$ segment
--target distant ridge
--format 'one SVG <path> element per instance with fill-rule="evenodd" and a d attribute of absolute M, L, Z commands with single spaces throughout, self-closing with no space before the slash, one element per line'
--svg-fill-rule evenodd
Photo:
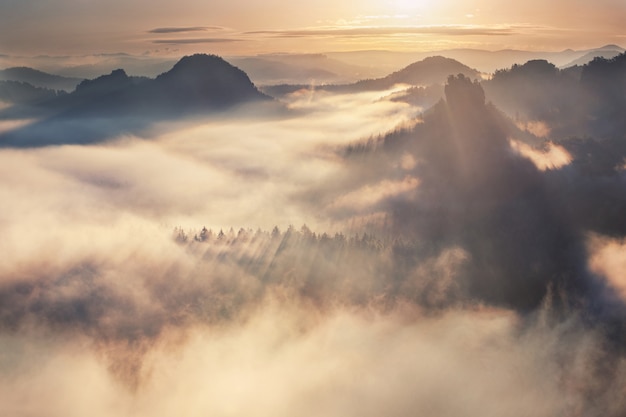
<path fill-rule="evenodd" d="M 69 92 L 74 90 L 74 89 L 82 80 L 78 78 L 72 78 L 55 75 L 27 67 L 12 67 L 0 71 L 0 81 L 11 81 L 24 82 L 36 87 L 58 90 L 63 90 Z"/>
<path fill-rule="evenodd" d="M 0 81 L 0 101 L 10 105 L 15 104 L 20 104 L 25 105 L 44 102 L 44 101 L 54 99 L 61 95 L 66 93 L 62 91 L 60 92 L 53 90 L 34 86 L 28 83 L 16 81 Z"/>
<path fill-rule="evenodd" d="M 332 59 L 324 54 L 264 54 L 248 57 L 228 57 L 228 61 L 244 70 L 255 83 L 263 85 L 313 83 L 318 84 L 342 84 L 357 81 L 364 78 L 374 78 L 388 73 L 367 67 L 353 65 L 340 60 Z"/>
<path fill-rule="evenodd" d="M 496 51 L 466 48 L 448 49 L 426 52 L 397 52 L 385 50 L 354 51 L 342 52 L 328 52 L 328 56 L 337 59 L 342 59 L 357 65 L 371 65 L 384 66 L 388 68 L 399 68 L 430 56 L 441 56 L 454 59 L 485 73 L 492 73 L 498 70 L 508 68 L 515 64 L 522 64 L 530 60 L 543 59 L 550 61 L 558 67 L 563 67 L 589 53 L 600 50 L 611 50 L 623 52 L 624 48 L 618 45 L 609 44 L 601 47 L 581 50 L 568 49 L 559 51 L 535 51 L 508 49 L 496 50 Z"/>
<path fill-rule="evenodd" d="M 607 59 L 611 59 L 621 54 L 626 50 L 616 45 L 607 45 L 603 47 L 589 52 L 577 59 L 572 61 L 567 64 L 562 66 L 562 68 L 566 68 L 574 66 L 580 66 L 585 65 L 592 61 L 593 59 L 598 57 Z"/>
<path fill-rule="evenodd" d="M 625 49 L 615 44 L 609 44 L 597 49 L 605 50 L 610 49 L 618 50 L 625 51 L 626 51 Z"/>

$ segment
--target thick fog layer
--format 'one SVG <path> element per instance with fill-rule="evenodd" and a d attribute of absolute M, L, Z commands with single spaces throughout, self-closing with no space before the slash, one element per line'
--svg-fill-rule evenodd
<path fill-rule="evenodd" d="M 461 75 L 448 79 L 444 100 L 427 110 L 392 100 L 395 90 L 341 94 L 302 88 L 284 97 L 281 110 L 258 117 L 252 108 L 239 108 L 227 116 L 153 122 L 138 135 L 126 132 L 95 144 L 31 148 L 7 147 L 0 150 L 0 252 L 0 409 L 12 416 L 200 416 L 209 415 L 312 416 L 443 415 L 620 416 L 626 411 L 625 315 L 623 197 L 625 189 L 623 167 L 603 176 L 589 174 L 570 144 L 556 140 L 547 121 L 513 121 L 487 100 L 481 85 Z M 66 143 L 60 136 L 45 144 Z"/>

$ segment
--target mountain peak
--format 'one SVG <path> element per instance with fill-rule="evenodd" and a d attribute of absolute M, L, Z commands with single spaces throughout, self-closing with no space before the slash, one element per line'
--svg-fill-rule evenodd
<path fill-rule="evenodd" d="M 129 87 L 133 82 L 123 69 L 115 69 L 110 74 L 101 76 L 92 80 L 83 80 L 76 88 L 76 93 L 91 93 L 98 92 L 103 93 L 108 92 L 108 93 L 120 90 Z"/>
<path fill-rule="evenodd" d="M 418 62 L 429 63 L 437 63 L 454 62 L 458 62 L 457 60 L 439 55 L 433 55 L 435 56 L 430 56 L 425 58 L 421 61 Z"/>
<path fill-rule="evenodd" d="M 604 46 L 603 45 L 600 49 L 599 47 L 598 50 L 613 50 L 624 51 L 624 48 L 614 44 L 609 44 Z"/>
<path fill-rule="evenodd" d="M 465 65 L 458 61 L 452 58 L 445 57 L 440 55 L 436 55 L 434 56 L 430 56 L 423 59 L 415 62 L 405 67 L 405 69 L 418 67 L 441 66 L 449 66 L 451 65 L 456 66 L 460 66 L 465 67 Z"/>
<path fill-rule="evenodd" d="M 193 86 L 199 89 L 210 87 L 220 88 L 227 85 L 240 84 L 244 84 L 249 87 L 253 85 L 246 73 L 229 63 L 219 56 L 204 54 L 195 54 L 190 56 L 185 56 L 176 63 L 171 70 L 158 76 L 155 80 L 165 83 L 174 82 L 181 83 L 186 86 Z"/>
<path fill-rule="evenodd" d="M 181 58 L 173 67 L 170 71 L 180 70 L 199 67 L 203 66 L 214 65 L 231 65 L 222 58 L 216 55 L 210 54 L 205 54 L 197 53 L 199 54 L 188 55 Z"/>
<path fill-rule="evenodd" d="M 443 85 L 449 75 L 463 74 L 473 79 L 480 77 L 480 73 L 469 67 L 454 59 L 441 56 L 431 56 L 419 61 L 415 62 L 389 76 L 397 83 L 406 83 L 415 85 L 422 84 L 428 85 L 438 83 Z"/>
<path fill-rule="evenodd" d="M 472 114 L 485 106 L 485 94 L 483 88 L 477 81 L 473 81 L 469 78 L 461 74 L 457 76 L 450 75 L 445 86 L 445 91 L 446 101 L 451 109 L 464 116 L 468 114 Z"/>
<path fill-rule="evenodd" d="M 177 102 L 184 106 L 206 105 L 215 106 L 222 106 L 237 103 L 245 100 L 267 98 L 258 91 L 245 72 L 229 63 L 219 56 L 204 54 L 194 54 L 180 59 L 171 70 L 160 75 L 155 80 L 157 90 L 172 102 Z"/>
<path fill-rule="evenodd" d="M 188 56 L 184 56 L 173 66 L 171 70 L 158 76 L 157 79 L 166 79 L 172 77 L 190 77 L 194 79 L 205 79 L 209 77 L 217 77 L 230 73 L 231 75 L 236 74 L 242 78 L 244 77 L 249 80 L 246 74 L 226 61 L 222 58 L 216 55 L 202 54 L 196 54 Z"/>

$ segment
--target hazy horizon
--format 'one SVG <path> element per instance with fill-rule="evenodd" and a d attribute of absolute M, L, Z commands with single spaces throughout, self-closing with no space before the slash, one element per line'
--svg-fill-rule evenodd
<path fill-rule="evenodd" d="M 626 35 L 622 22 L 626 19 L 626 5 L 618 0 L 573 3 L 561 0 L 547 4 L 536 0 L 515 4 L 506 4 L 493 0 L 448 0 L 436 2 L 395 0 L 377 1 L 364 0 L 347 3 L 324 1 L 307 6 L 280 1 L 264 2 L 235 1 L 213 4 L 191 0 L 153 3 L 144 0 L 135 2 L 109 1 L 83 2 L 76 0 L 50 0 L 43 2 L 3 2 L 0 6 L 0 53 L 16 55 L 76 55 L 125 52 L 134 54 L 181 55 L 194 51 L 216 53 L 222 55 L 249 55 L 261 53 L 293 52 L 310 53 L 378 49 L 400 51 L 424 51 L 457 48 L 474 48 L 490 50 L 513 49 L 536 51 L 558 51 L 568 49 L 588 49 L 608 44 L 624 44 Z"/>

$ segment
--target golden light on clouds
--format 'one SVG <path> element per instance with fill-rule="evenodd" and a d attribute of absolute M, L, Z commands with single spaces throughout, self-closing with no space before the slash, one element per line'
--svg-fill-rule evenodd
<path fill-rule="evenodd" d="M 604 276 L 619 296 L 626 301 L 626 277 L 624 273 L 626 266 L 626 241 L 623 239 L 612 239 L 594 235 L 588 240 L 592 255 L 590 265 L 593 272 Z"/>
<path fill-rule="evenodd" d="M 562 147 L 551 142 L 548 142 L 546 149 L 540 150 L 534 148 L 522 142 L 511 140 L 510 142 L 512 149 L 531 160 L 539 170 L 543 171 L 553 169 L 557 169 L 569 164 L 572 160 L 572 156 Z"/>
<path fill-rule="evenodd" d="M 215 4 L 191 0 L 150 2 L 143 0 L 132 2 L 83 2 L 76 0 L 58 0 L 52 8 L 48 2 L 4 2 L 0 6 L 0 53 L 54 53 L 143 52 L 155 46 L 168 46 L 187 51 L 202 48 L 226 54 L 277 52 L 315 52 L 336 50 L 378 48 L 397 50 L 432 50 L 446 45 L 498 49 L 510 48 L 525 49 L 549 48 L 554 49 L 597 47 L 603 44 L 622 42 L 626 34 L 622 23 L 626 18 L 626 4 L 616 0 L 600 0 L 592 4 L 578 2 L 574 5 L 563 0 L 547 3 L 536 0 L 519 3 L 505 3 L 493 0 L 455 1 L 364 0 L 339 3 L 327 0 L 305 5 L 281 0 L 265 1 L 249 1 L 237 0 Z M 352 29 L 402 27 L 414 29 L 385 34 L 313 33 L 283 37 L 261 32 L 310 31 L 327 28 Z M 476 31 L 420 33 L 421 28 L 459 26 L 474 24 Z M 516 28 L 509 33 L 492 34 L 492 28 L 498 26 Z M 195 30 L 175 32 L 153 32 L 159 28 L 191 28 Z M 37 21 L 36 25 L 23 23 Z"/>

